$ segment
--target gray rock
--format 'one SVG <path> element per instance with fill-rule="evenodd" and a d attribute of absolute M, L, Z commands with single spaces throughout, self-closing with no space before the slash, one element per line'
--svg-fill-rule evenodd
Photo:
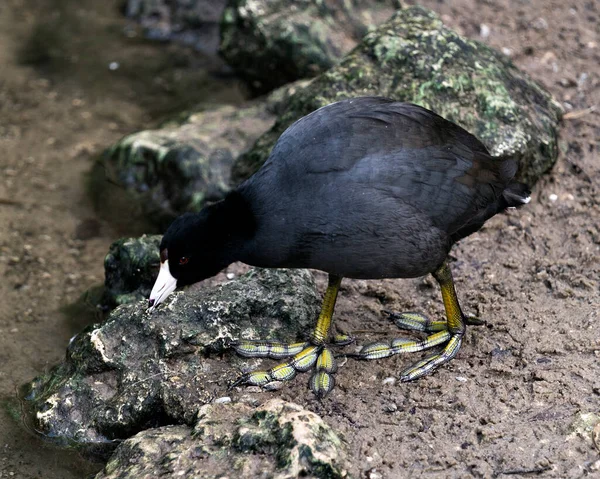
<path fill-rule="evenodd" d="M 58 441 L 78 447 L 86 453 L 116 446 L 115 441 L 126 438 L 144 429 L 170 424 L 192 424 L 200 407 L 218 397 L 225 396 L 228 386 L 240 373 L 239 368 L 249 364 L 227 351 L 225 359 L 213 355 L 223 353 L 227 341 L 236 338 L 278 338 L 288 341 L 296 340 L 309 329 L 317 314 L 320 301 L 312 275 L 307 270 L 272 270 L 252 269 L 243 276 L 214 288 L 192 288 L 172 294 L 169 300 L 150 315 L 146 311 L 146 301 L 118 306 L 103 324 L 93 326 L 76 336 L 69 345 L 65 361 L 46 374 L 37 378 L 29 385 L 26 397 L 35 430 Z"/>
<path fill-rule="evenodd" d="M 230 105 L 191 115 L 181 123 L 172 122 L 157 130 L 146 130 L 126 136 L 105 153 L 96 164 L 94 175 L 99 188 L 93 189 L 97 205 L 106 205 L 104 198 L 112 196 L 114 185 L 127 193 L 121 202 L 139 206 L 139 215 L 148 219 L 155 228 L 163 229 L 177 216 L 186 211 L 199 211 L 206 203 L 221 200 L 229 189 L 230 169 L 235 157 L 273 124 L 273 116 L 260 105 L 253 105 L 238 109 Z M 111 207 L 108 214 L 112 215 L 120 208 Z"/>
<path fill-rule="evenodd" d="M 219 24 L 227 0 L 128 0 L 125 11 L 127 17 L 134 19 L 141 24 L 145 36 L 151 40 L 168 41 L 176 41 L 191 46 L 197 50 L 206 53 L 213 54 L 217 52 L 219 41 Z"/>
<path fill-rule="evenodd" d="M 143 431 L 120 445 L 102 472 L 95 479 L 171 478 L 188 477 L 211 479 L 230 477 L 255 478 L 266 477 L 276 479 L 307 477 L 334 479 L 348 477 L 349 462 L 346 444 L 314 413 L 306 410 L 296 404 L 273 398 L 257 409 L 241 403 L 205 405 L 199 410 L 197 420 L 193 428 L 185 426 L 169 426 Z"/>
<path fill-rule="evenodd" d="M 325 1 L 319 0 L 230 0 L 224 12 L 221 27 L 221 40 L 220 53 L 241 77 L 247 80 L 255 91 L 264 92 L 298 79 L 312 77 L 335 65 L 371 28 L 385 21 L 399 5 L 398 0 L 364 0 L 360 1 L 334 0 Z"/>
<path fill-rule="evenodd" d="M 147 299 L 158 273 L 160 261 L 159 255 L 160 235 L 144 235 L 139 238 L 122 238 L 114 242 L 110 247 L 104 261 L 105 277 L 105 286 L 102 304 L 104 308 L 111 309 L 118 305 L 135 302 Z"/>
<path fill-rule="evenodd" d="M 460 125 L 478 137 L 495 156 L 507 155 L 515 157 L 520 165 L 518 177 L 532 185 L 554 164 L 557 156 L 557 127 L 562 112 L 560 107 L 543 88 L 514 66 L 508 58 L 482 43 L 466 39 L 444 26 L 435 14 L 421 7 L 412 7 L 397 12 L 390 20 L 366 36 L 357 48 L 347 55 L 340 64 L 322 74 L 290 98 L 286 111 L 278 117 L 276 124 L 271 130 L 260 137 L 252 149 L 240 157 L 234 166 L 233 179 L 237 182 L 249 176 L 263 164 L 276 140 L 290 124 L 299 118 L 327 104 L 350 97 L 369 95 L 384 96 L 421 105 Z"/>
<path fill-rule="evenodd" d="M 95 204 L 101 214 L 118 222 L 120 216 L 130 231 L 132 218 L 142 218 L 150 223 L 139 228 L 146 231 L 152 227 L 162 230 L 177 216 L 188 211 L 198 211 L 207 203 L 221 200 L 230 188 L 230 170 L 235 158 L 255 142 L 258 136 L 269 129 L 289 96 L 299 88 L 299 84 L 293 84 L 276 91 L 266 98 L 249 103 L 239 108 L 226 105 L 187 115 L 180 119 L 166 123 L 161 129 L 141 131 L 124 137 L 98 159 L 91 176 L 90 187 Z"/>

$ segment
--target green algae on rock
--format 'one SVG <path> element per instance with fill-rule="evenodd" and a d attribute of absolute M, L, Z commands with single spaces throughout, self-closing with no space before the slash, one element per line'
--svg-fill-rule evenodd
<path fill-rule="evenodd" d="M 226 361 L 213 355 L 224 353 L 226 343 L 232 339 L 269 337 L 294 342 L 312 323 L 318 312 L 320 299 L 312 276 L 307 270 L 279 270 L 253 269 L 240 277 L 213 288 L 193 288 L 173 294 L 171 300 L 148 315 L 146 301 L 119 306 L 110 314 L 105 322 L 86 329 L 70 342 L 65 361 L 29 384 L 26 397 L 33 428 L 42 434 L 64 444 L 75 445 L 85 452 L 94 451 L 101 445 L 109 449 L 113 441 L 126 438 L 142 430 L 167 424 L 192 424 L 199 408 L 220 395 L 224 395 L 230 382 L 239 376 L 239 368 L 248 366 L 248 362 L 226 351 Z"/>
<path fill-rule="evenodd" d="M 267 0 L 263 1 L 249 0 L 230 0 L 222 18 L 220 53 L 242 78 L 246 80 L 255 91 L 264 92 L 298 79 L 312 77 L 335 65 L 371 28 L 385 21 L 400 4 L 395 0 L 350 0 Z"/>
<path fill-rule="evenodd" d="M 291 97 L 286 111 L 279 116 L 273 128 L 258 139 L 253 148 L 239 157 L 233 168 L 233 181 L 239 182 L 252 174 L 264 163 L 277 139 L 290 124 L 301 117 L 329 103 L 352 97 L 369 95 L 384 96 L 421 105 L 460 125 L 480 139 L 494 156 L 511 156 L 518 160 L 520 167 L 518 177 L 532 185 L 555 163 L 557 155 L 557 128 L 562 112 L 560 105 L 538 84 L 514 66 L 506 56 L 479 42 L 466 39 L 444 26 L 437 15 L 421 7 L 411 7 L 397 12 L 389 21 L 367 35 L 360 44 L 337 65 L 316 78 L 306 87 Z"/>
<path fill-rule="evenodd" d="M 308 477 L 327 479 L 340 479 L 348 476 L 349 461 L 346 443 L 317 415 L 296 404 L 273 398 L 255 409 L 245 403 L 211 404 L 201 407 L 193 428 L 185 426 L 169 426 L 147 430 L 136 435 L 120 445 L 103 470 L 95 479 L 130 479 L 142 477 L 195 477 L 209 479 L 228 477 L 267 477 L 277 479 Z"/>
<path fill-rule="evenodd" d="M 138 238 L 122 238 L 112 243 L 104 260 L 105 278 L 105 288 L 102 303 L 107 309 L 123 304 L 135 302 L 147 299 L 157 275 L 160 262 L 159 253 L 159 247 L 161 239 L 161 235 L 144 235 Z"/>

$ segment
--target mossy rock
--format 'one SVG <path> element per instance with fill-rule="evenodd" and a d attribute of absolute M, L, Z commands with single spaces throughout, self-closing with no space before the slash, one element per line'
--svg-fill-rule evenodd
<path fill-rule="evenodd" d="M 302 339 L 318 314 L 320 300 L 313 277 L 307 270 L 284 270 L 252 269 L 245 274 L 225 283 L 212 287 L 203 285 L 174 293 L 150 315 L 147 311 L 147 300 L 118 306 L 102 324 L 93 325 L 80 333 L 70 342 L 64 361 L 26 386 L 24 394 L 32 428 L 62 445 L 73 446 L 87 454 L 104 454 L 117 446 L 119 442 L 143 430 L 168 424 L 183 424 L 192 425 L 199 409 L 217 397 L 226 395 L 230 384 L 239 376 L 239 370 L 257 362 L 240 358 L 226 347 L 229 341 L 243 337 L 248 339 L 275 338 L 292 342 Z"/>
<path fill-rule="evenodd" d="M 314 76 L 332 67 L 372 28 L 386 20 L 400 4 L 395 0 L 330 0 L 325 2 L 321 0 L 230 0 L 223 14 L 221 25 L 221 38 L 220 53 L 239 75 L 247 81 L 254 91 L 264 92 L 293 81 Z"/>
<path fill-rule="evenodd" d="M 238 158 L 233 169 L 233 181 L 239 182 L 253 174 L 265 161 L 278 137 L 297 119 L 323 106 L 346 98 L 369 95 L 390 97 L 397 100 L 419 104 L 462 126 L 480 139 L 494 156 L 513 156 L 520 164 L 519 178 L 532 185 L 555 163 L 557 155 L 557 128 L 562 112 L 560 105 L 542 87 L 513 65 L 507 57 L 482 43 L 464 38 L 444 25 L 436 14 L 419 6 L 397 11 L 390 20 L 366 36 L 361 43 L 336 66 L 322 74 L 290 98 L 287 109 L 279 116 L 273 128 L 258 139 L 253 148 Z"/>
<path fill-rule="evenodd" d="M 200 410 L 194 427 L 178 426 L 169 426 L 147 430 L 125 441 L 115 452 L 102 472 L 95 479 L 122 479 L 146 477 L 190 477 L 206 479 L 215 479 L 227 477 L 284 479 L 302 477 L 322 479 L 336 479 L 349 478 L 348 470 L 350 465 L 347 445 L 320 417 L 296 404 L 278 399 L 273 399 L 256 408 L 240 403 L 204 405 Z"/>
<path fill-rule="evenodd" d="M 231 188 L 230 177 L 231 167 L 235 159 L 252 145 L 258 137 L 270 128 L 291 94 L 302 86 L 302 81 L 279 89 L 267 96 L 238 107 L 227 105 L 213 107 L 199 112 L 183 114 L 156 129 L 141 131 L 125 136 L 98 158 L 93 169 L 88 186 L 95 205 L 100 214 L 115 223 L 123 230 L 130 234 L 153 231 L 163 231 L 176 217 L 185 212 L 197 212 L 207 204 L 222 199 Z"/>
<path fill-rule="evenodd" d="M 159 247 L 161 239 L 161 235 L 144 235 L 138 238 L 122 238 L 112 243 L 104 260 L 105 278 L 105 288 L 102 303 L 104 308 L 111 309 L 118 305 L 140 301 L 148 298 L 152 287 L 157 276 L 160 263 L 159 252 Z"/>

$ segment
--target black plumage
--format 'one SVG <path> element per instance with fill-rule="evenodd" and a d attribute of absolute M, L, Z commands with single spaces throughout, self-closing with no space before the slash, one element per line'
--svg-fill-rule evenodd
<path fill-rule="evenodd" d="M 237 193 L 246 201 L 255 219 L 255 232 L 238 252 L 238 259 L 252 265 L 271 267 L 308 267 L 351 278 L 414 277 L 432 272 L 443 262 L 454 241 L 479 229 L 488 218 L 507 206 L 514 205 L 514 199 L 502 195 L 517 170 L 514 160 L 492 158 L 481 142 L 458 126 L 421 107 L 380 98 L 367 97 L 339 102 L 320 109 L 294 123 L 280 138 L 264 166 L 238 189 Z"/>
<path fill-rule="evenodd" d="M 282 134 L 262 168 L 219 203 L 209 206 L 197 215 L 186 215 L 176 220 L 164 236 L 161 249 L 169 259 L 170 273 L 181 286 L 213 275 L 234 261 L 270 268 L 313 268 L 328 272 L 331 276 L 369 279 L 417 277 L 436 272 L 442 267 L 453 244 L 462 238 L 480 229 L 486 220 L 508 207 L 519 206 L 528 201 L 528 187 L 512 180 L 518 167 L 513 159 L 491 157 L 483 144 L 464 129 L 421 107 L 377 97 L 363 97 L 338 102 L 324 107 L 297 121 Z"/>

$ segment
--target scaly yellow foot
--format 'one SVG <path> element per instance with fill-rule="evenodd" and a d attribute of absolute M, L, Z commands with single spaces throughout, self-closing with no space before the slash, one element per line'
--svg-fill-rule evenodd
<path fill-rule="evenodd" d="M 251 385 L 265 387 L 276 381 L 287 381 L 293 379 L 298 372 L 303 372 L 314 369 L 308 385 L 319 399 L 323 398 L 334 388 L 335 380 L 333 375 L 337 370 L 337 363 L 326 342 L 330 335 L 333 311 L 342 277 L 330 275 L 328 287 L 324 297 L 322 308 L 315 329 L 311 335 L 310 341 L 288 344 L 276 341 L 260 341 L 242 340 L 231 343 L 231 347 L 240 355 L 246 357 L 257 357 L 278 359 L 289 358 L 286 362 L 281 363 L 267 370 L 245 373 L 233 383 L 231 387 L 242 385 Z M 333 345 L 345 345 L 350 343 L 354 340 L 346 335 L 336 335 L 332 341 Z"/>
<path fill-rule="evenodd" d="M 390 317 L 400 329 L 431 333 L 426 338 L 419 340 L 408 338 L 398 338 L 390 340 L 374 342 L 365 346 L 357 353 L 350 356 L 362 359 L 378 359 L 387 357 L 397 354 L 424 351 L 440 345 L 445 345 L 441 350 L 429 356 L 404 370 L 400 374 L 400 379 L 404 382 L 418 379 L 432 372 L 439 366 L 448 362 L 455 357 L 460 348 L 466 328 L 466 324 L 483 324 L 479 319 L 467 317 L 462 313 L 455 290 L 450 269 L 446 263 L 433 274 L 440 286 L 446 313 L 446 321 L 433 321 L 420 313 L 410 312 L 397 314 L 390 312 Z"/>

